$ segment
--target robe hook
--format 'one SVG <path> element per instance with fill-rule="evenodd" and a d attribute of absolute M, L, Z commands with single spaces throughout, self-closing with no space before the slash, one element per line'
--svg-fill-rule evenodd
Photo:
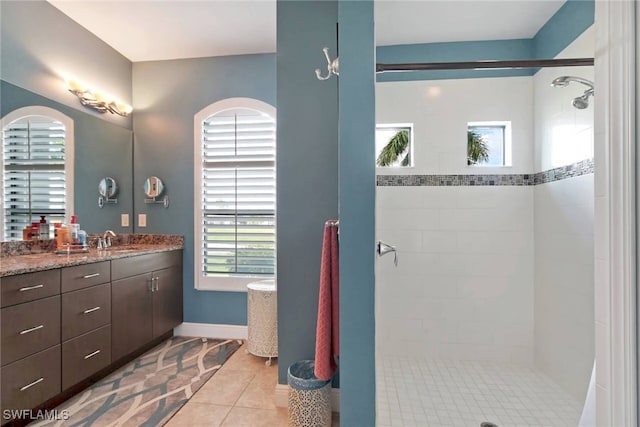
<path fill-rule="evenodd" d="M 322 76 L 319 68 L 315 70 L 316 75 L 319 80 L 328 80 L 332 74 L 339 75 L 339 58 L 337 58 L 332 61 L 329 56 L 329 48 L 324 46 L 323 51 L 327 61 L 327 68 L 328 72 L 326 76 Z"/>

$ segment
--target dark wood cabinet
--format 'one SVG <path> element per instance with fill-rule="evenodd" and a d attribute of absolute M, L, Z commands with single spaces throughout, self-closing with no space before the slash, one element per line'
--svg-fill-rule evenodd
<path fill-rule="evenodd" d="M 2 380 L 2 411 L 9 410 L 23 410 L 33 408 L 50 398 L 61 392 L 61 357 L 60 344 L 17 361 L 2 368 L 1 376 Z"/>
<path fill-rule="evenodd" d="M 153 302 L 151 298 L 152 275 L 148 273 L 119 280 L 112 282 L 112 356 L 114 361 L 129 354 L 153 339 Z"/>
<path fill-rule="evenodd" d="M 135 351 L 153 339 L 169 331 L 181 323 L 183 318 L 182 299 L 182 250 L 152 254 L 148 254 L 113 260 L 111 268 L 112 284 L 112 357 L 114 361 Z"/>
<path fill-rule="evenodd" d="M 109 365 L 111 361 L 111 328 L 109 324 L 100 328 L 67 341 L 62 344 L 62 389 L 64 390 L 74 385 Z"/>
<path fill-rule="evenodd" d="M 47 297 L 60 294 L 60 269 L 23 274 L 2 278 L 1 295 L 2 307 L 6 307 Z"/>
<path fill-rule="evenodd" d="M 3 308 L 1 314 L 1 330 L 2 336 L 1 340 L 2 350 L 0 358 L 3 366 L 52 346 L 60 343 L 60 296 L 55 296 Z"/>
<path fill-rule="evenodd" d="M 110 261 L 104 261 L 89 264 L 62 268 L 61 271 L 61 292 L 68 292 L 89 287 L 95 285 L 109 282 L 111 280 L 110 273 Z"/>
<path fill-rule="evenodd" d="M 61 305 L 62 310 L 61 315 L 62 329 L 61 327 L 62 342 L 108 324 L 111 322 L 111 284 L 104 284 L 63 294 Z"/>
<path fill-rule="evenodd" d="M 157 337 L 163 334 L 181 324 L 183 319 L 182 294 L 182 270 L 181 266 L 174 266 L 167 269 L 157 271 L 153 273 L 153 279 L 155 283 L 153 295 L 153 338 Z"/>
<path fill-rule="evenodd" d="M 119 258 L 2 278 L 0 320 L 1 410 L 36 408 L 51 399 L 73 391 L 93 375 L 125 361 L 153 343 L 154 339 L 161 339 L 182 322 L 182 249 Z"/>

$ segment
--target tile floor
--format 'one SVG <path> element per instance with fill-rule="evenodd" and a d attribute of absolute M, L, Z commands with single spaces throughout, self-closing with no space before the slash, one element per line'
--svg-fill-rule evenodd
<path fill-rule="evenodd" d="M 245 353 L 246 342 L 230 358 L 211 379 L 198 390 L 194 395 L 164 426 L 169 427 L 240 427 L 244 426 L 257 427 L 272 427 L 287 426 L 288 422 L 287 408 L 277 408 L 274 403 L 274 392 L 277 381 L 277 359 L 272 359 L 272 366 L 265 366 L 265 358 L 261 358 Z M 332 427 L 339 427 L 339 419 L 335 412 Z"/>
<path fill-rule="evenodd" d="M 527 367 L 498 365 L 485 362 L 434 360 L 418 358 L 395 358 L 377 361 L 376 374 L 377 427 L 413 426 L 420 427 L 479 427 L 482 422 L 491 422 L 500 427 L 576 427 L 580 416 L 581 405 L 545 375 Z"/>

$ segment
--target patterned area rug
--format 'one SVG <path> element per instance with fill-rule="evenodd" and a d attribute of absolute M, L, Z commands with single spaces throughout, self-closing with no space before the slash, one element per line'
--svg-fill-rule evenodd
<path fill-rule="evenodd" d="M 154 427 L 164 425 L 222 365 L 241 345 L 243 341 L 180 337 L 173 337 L 166 341 L 64 403 L 56 409 L 59 413 L 66 410 L 70 416 L 68 420 L 35 424 L 39 426 L 126 427 Z"/>

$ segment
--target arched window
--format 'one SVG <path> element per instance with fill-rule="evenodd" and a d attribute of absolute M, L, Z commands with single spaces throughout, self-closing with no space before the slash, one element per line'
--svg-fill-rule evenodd
<path fill-rule="evenodd" d="M 197 290 L 210 290 L 245 291 L 247 283 L 274 277 L 276 265 L 275 205 L 275 145 L 276 131 L 275 108 L 263 102 L 248 98 L 231 98 L 212 104 L 195 115 L 195 217 L 195 281 Z"/>
<path fill-rule="evenodd" d="M 54 109 L 38 106 L 19 108 L 2 118 L 3 139 L 1 156 L 2 170 L 1 182 L 2 192 L 2 207 L 0 215 L 2 224 L 2 240 L 19 240 L 23 238 L 22 231 L 24 227 L 40 220 L 40 216 L 45 216 L 48 222 L 63 222 L 67 213 L 73 210 L 73 120 Z"/>

